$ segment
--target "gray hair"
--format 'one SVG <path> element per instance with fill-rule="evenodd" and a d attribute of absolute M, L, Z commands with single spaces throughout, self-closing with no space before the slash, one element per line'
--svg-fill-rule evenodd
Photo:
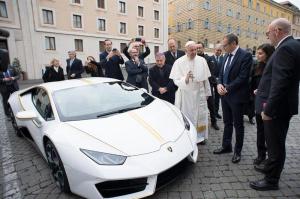
<path fill-rule="evenodd" d="M 287 34 L 290 34 L 291 32 L 291 23 L 285 18 L 278 18 L 274 20 L 273 20 L 270 25 L 274 27 L 276 27 L 282 31 Z"/>

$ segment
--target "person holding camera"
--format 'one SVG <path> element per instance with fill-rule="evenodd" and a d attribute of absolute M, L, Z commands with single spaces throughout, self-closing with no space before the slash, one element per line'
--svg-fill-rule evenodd
<path fill-rule="evenodd" d="M 91 75 L 91 77 L 104 77 L 103 70 L 102 72 L 101 64 L 98 62 L 96 62 L 94 57 L 92 56 L 88 56 L 87 58 L 87 62 L 86 60 L 84 68 L 86 72 L 86 73 Z"/>
<path fill-rule="evenodd" d="M 139 58 L 139 51 L 135 48 L 131 48 L 129 52 L 131 57 L 130 60 L 126 61 L 125 64 L 126 70 L 128 74 L 127 81 L 125 81 L 135 86 L 141 88 L 145 88 L 148 92 L 148 84 L 147 80 L 148 74 L 148 68 L 145 64 L 143 60 L 144 59 Z"/>
<path fill-rule="evenodd" d="M 74 51 L 69 51 L 68 53 L 69 59 L 66 60 L 67 64 L 66 68 L 67 72 L 68 79 L 77 79 L 82 77 L 81 75 L 83 71 L 83 67 L 82 62 L 81 60 L 76 58 L 76 52 Z"/>
<path fill-rule="evenodd" d="M 105 47 L 105 51 L 104 52 L 100 54 L 100 63 L 103 68 L 104 66 L 105 72 L 105 76 L 107 77 L 114 78 L 120 80 L 124 80 L 124 79 L 120 66 L 120 64 L 124 64 L 124 61 L 119 50 L 115 49 L 117 48 L 112 49 L 112 41 L 111 41 L 107 39 L 104 42 Z"/>
<path fill-rule="evenodd" d="M 131 58 L 129 51 L 130 51 L 132 47 L 133 48 L 137 49 L 138 52 L 139 50 L 139 59 L 140 59 L 144 60 L 150 53 L 150 49 L 146 43 L 145 39 L 139 38 L 134 38 L 129 42 L 128 46 L 123 49 L 124 56 L 125 55 L 128 59 L 129 61 Z M 143 47 L 145 47 L 145 52 L 141 54 L 140 53 L 140 52 Z"/>

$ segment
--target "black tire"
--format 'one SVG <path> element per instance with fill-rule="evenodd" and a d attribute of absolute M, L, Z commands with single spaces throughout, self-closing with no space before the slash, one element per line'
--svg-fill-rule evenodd
<path fill-rule="evenodd" d="M 22 133 L 18 126 L 17 125 L 15 117 L 12 110 L 10 106 L 9 107 L 9 112 L 11 123 L 15 132 L 18 137 L 23 137 Z"/>
<path fill-rule="evenodd" d="M 45 144 L 45 151 L 48 164 L 52 172 L 52 175 L 56 183 L 56 184 L 62 192 L 69 193 L 70 193 L 70 188 L 66 173 L 62 162 L 58 153 L 53 143 L 49 140 L 47 140 Z"/>

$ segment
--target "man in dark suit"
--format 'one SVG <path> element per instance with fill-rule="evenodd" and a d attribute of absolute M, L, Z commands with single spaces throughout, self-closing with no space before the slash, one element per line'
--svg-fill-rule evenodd
<path fill-rule="evenodd" d="M 278 18 L 271 22 L 266 33 L 267 36 L 271 43 L 276 49 L 267 63 L 257 90 L 256 97 L 256 110 L 260 110 L 263 122 L 264 122 L 264 130 L 267 146 L 268 158 L 263 169 L 259 170 L 265 174 L 264 179 L 252 182 L 250 182 L 250 187 L 257 190 L 278 190 L 278 182 L 283 169 L 286 155 L 285 147 L 285 143 L 291 117 L 298 113 L 299 86 L 300 72 L 300 58 L 299 54 L 300 50 L 300 43 L 291 36 L 291 24 L 286 18 Z"/>
<path fill-rule="evenodd" d="M 168 46 L 169 50 L 165 52 L 164 51 L 166 62 L 165 60 L 165 64 L 172 66 L 173 66 L 173 65 L 175 61 L 176 60 L 186 54 L 184 53 L 186 52 L 179 50 L 177 50 L 177 47 L 176 40 L 172 38 L 168 40 Z"/>
<path fill-rule="evenodd" d="M 239 47 L 238 44 L 238 37 L 233 34 L 227 34 L 223 39 L 222 44 L 224 49 L 227 54 L 224 58 L 221 70 L 220 71 L 218 83 L 218 91 L 221 96 L 223 114 L 224 128 L 222 146 L 214 151 L 214 154 L 228 153 L 232 152 L 232 143 L 233 125 L 235 128 L 236 141 L 234 149 L 234 154 L 232 158 L 232 163 L 238 163 L 241 159 L 241 153 L 243 145 L 244 135 L 243 113 L 243 109 L 244 105 L 248 100 L 248 90 L 249 88 L 248 83 L 250 68 L 252 64 L 252 55 Z"/>
<path fill-rule="evenodd" d="M 5 114 L 9 119 L 9 111 L 8 100 L 11 94 L 16 91 L 20 89 L 19 88 L 17 81 L 19 79 L 19 75 L 14 68 L 9 66 L 6 71 L 0 72 L 0 91 L 2 96 L 2 100 Z"/>
<path fill-rule="evenodd" d="M 69 51 L 68 53 L 69 59 L 66 60 L 67 64 L 66 68 L 67 72 L 67 75 L 68 79 L 74 79 L 81 78 L 81 74 L 83 73 L 84 69 L 81 60 L 76 58 L 76 52 L 74 51 Z"/>
<path fill-rule="evenodd" d="M 214 55 L 211 56 L 211 59 L 214 64 L 214 69 L 213 73 L 214 75 L 217 79 L 218 81 L 219 73 L 219 72 L 222 66 L 223 60 L 222 49 L 222 45 L 220 44 L 216 44 L 215 47 L 214 51 Z M 219 109 L 219 106 L 220 96 L 218 92 L 217 88 L 214 88 L 214 101 L 216 118 L 220 119 L 222 118 L 220 114 L 218 113 Z"/>
<path fill-rule="evenodd" d="M 148 74 L 148 68 L 145 64 L 143 60 L 144 59 L 139 58 L 139 51 L 135 48 L 131 48 L 129 52 L 130 53 L 131 59 L 125 62 L 125 67 L 128 74 L 128 76 L 126 82 L 127 82 L 135 86 L 141 88 L 145 88 L 148 92 L 148 84 L 147 80 Z"/>
<path fill-rule="evenodd" d="M 112 49 L 112 41 L 106 39 L 104 43 L 105 43 L 105 51 L 100 54 L 100 64 L 105 70 L 105 76 L 107 77 L 114 78 L 120 80 L 124 80 L 124 79 L 120 66 L 120 64 L 124 64 L 124 61 L 120 53 L 117 49 Z"/>
<path fill-rule="evenodd" d="M 217 86 L 217 81 L 215 76 L 214 75 L 214 64 L 211 59 L 208 55 L 204 53 L 205 47 L 204 48 L 204 43 L 200 42 L 198 42 L 197 53 L 197 55 L 202 57 L 205 58 L 206 61 L 210 71 L 211 75 L 209 78 L 209 80 L 211 91 L 211 97 L 210 95 L 207 99 L 207 104 L 210 114 L 211 123 L 211 127 L 215 129 L 215 130 L 219 130 L 219 126 L 217 125 L 217 121 L 215 112 L 214 95 L 213 96 L 214 88 L 218 87 Z"/>
<path fill-rule="evenodd" d="M 157 97 L 161 99 L 165 100 L 173 104 L 174 104 L 175 98 L 175 94 L 176 88 L 172 79 L 169 78 L 170 73 L 172 68 L 172 66 L 165 64 L 165 55 L 162 53 L 157 53 L 155 57 L 156 61 L 156 65 L 149 69 L 149 82 L 152 88 L 152 94 Z"/>

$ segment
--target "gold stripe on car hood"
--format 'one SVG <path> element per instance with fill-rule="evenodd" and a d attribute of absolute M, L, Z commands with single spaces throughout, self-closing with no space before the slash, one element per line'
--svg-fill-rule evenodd
<path fill-rule="evenodd" d="M 132 112 L 128 112 L 129 115 L 140 124 L 155 138 L 162 144 L 166 142 L 165 141 L 161 136 L 159 132 L 155 130 L 152 126 L 145 121 L 138 115 L 135 113 L 131 111 Z"/>

